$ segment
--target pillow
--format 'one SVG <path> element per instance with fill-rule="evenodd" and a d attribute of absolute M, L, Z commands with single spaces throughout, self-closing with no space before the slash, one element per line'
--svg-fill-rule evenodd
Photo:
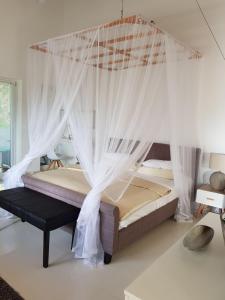
<path fill-rule="evenodd" d="M 151 176 L 155 176 L 171 180 L 173 180 L 173 174 L 171 169 L 154 168 L 153 168 L 142 166 L 137 171 L 138 173 Z"/>
<path fill-rule="evenodd" d="M 161 169 L 172 169 L 172 162 L 170 161 L 163 160 L 159 160 L 149 159 L 151 160 L 144 161 L 142 164 L 143 166 L 152 168 Z"/>

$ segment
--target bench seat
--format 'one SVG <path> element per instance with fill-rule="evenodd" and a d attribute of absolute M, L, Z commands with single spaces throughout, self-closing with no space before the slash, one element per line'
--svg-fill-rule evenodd
<path fill-rule="evenodd" d="M 43 260 L 43 266 L 48 268 L 49 240 L 49 233 L 53 230 L 73 222 L 74 226 L 73 235 L 75 229 L 76 223 L 80 210 L 81 209 L 76 207 L 35 191 L 24 187 L 21 187 L 0 191 L 0 207 L 6 210 L 20 218 L 25 221 L 40 229 L 44 232 Z"/>

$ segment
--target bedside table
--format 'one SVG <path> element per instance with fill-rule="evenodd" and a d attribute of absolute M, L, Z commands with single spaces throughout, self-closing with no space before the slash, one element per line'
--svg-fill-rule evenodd
<path fill-rule="evenodd" d="M 196 202 L 199 203 L 200 203 L 200 205 L 197 211 L 197 216 L 199 216 L 204 206 L 209 206 L 213 207 L 218 208 L 220 209 L 220 213 L 222 213 L 222 211 L 225 207 L 225 191 L 217 191 L 212 188 L 209 184 L 204 184 L 206 185 L 202 185 L 197 191 Z"/>
<path fill-rule="evenodd" d="M 212 188 L 209 184 L 205 184 L 200 187 L 197 191 L 196 202 L 201 204 L 200 205 L 197 211 L 196 217 L 199 217 L 202 213 L 204 205 L 205 206 L 209 206 L 217 208 L 219 208 L 219 212 L 221 225 L 222 232 L 223 234 L 224 242 L 225 244 L 225 220 L 223 214 L 225 206 L 225 191 L 217 191 Z"/>

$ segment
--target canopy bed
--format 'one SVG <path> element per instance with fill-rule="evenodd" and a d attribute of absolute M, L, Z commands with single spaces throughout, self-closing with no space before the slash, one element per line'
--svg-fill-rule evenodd
<path fill-rule="evenodd" d="M 199 52 L 185 46 L 151 23 L 138 16 L 132 16 L 84 30 L 48 40 L 31 46 L 28 55 L 27 90 L 28 106 L 28 126 L 30 146 L 27 154 L 19 164 L 11 168 L 5 175 L 4 181 L 7 188 L 24 185 L 47 193 L 46 186 L 51 190 L 51 182 L 45 183 L 39 178 L 26 176 L 22 178 L 31 162 L 52 149 L 63 134 L 66 124 L 70 126 L 74 155 L 79 159 L 85 179 L 91 188 L 84 193 L 72 191 L 76 203 L 81 209 L 77 223 L 73 249 L 76 257 L 85 259 L 90 263 L 96 264 L 103 261 L 104 251 L 111 254 L 156 224 L 174 214 L 177 202 L 176 220 L 188 220 L 192 218 L 190 198 L 193 190 L 196 153 L 196 112 L 198 85 L 198 61 L 201 56 Z M 116 205 L 129 193 L 129 187 L 136 189 L 135 173 L 152 150 L 152 144 L 157 140 L 159 131 L 163 126 L 168 128 L 174 182 L 177 194 L 172 201 L 148 216 L 144 217 L 119 231 L 119 213 Z M 112 203 L 100 203 L 104 194 Z M 71 196 L 71 190 L 61 187 L 57 190 L 63 190 Z M 65 196 L 55 196 L 66 202 Z M 110 219 L 104 211 L 109 211 Z M 167 148 L 165 155 L 170 156 Z M 74 185 L 77 183 L 74 175 Z M 99 209 L 102 215 L 100 220 Z M 148 185 L 145 189 L 150 190 Z"/>
<path fill-rule="evenodd" d="M 156 200 L 151 198 L 151 194 L 147 196 L 149 200 L 147 203 L 135 207 L 136 209 L 128 217 L 122 218 L 120 210 L 121 208 L 119 201 L 117 203 L 101 201 L 100 210 L 101 221 L 100 226 L 100 231 L 101 239 L 105 255 L 105 263 L 109 263 L 113 254 L 124 247 L 135 241 L 151 229 L 167 219 L 175 215 L 178 201 L 177 194 L 172 187 L 173 187 L 173 180 L 165 181 L 170 188 L 164 197 L 159 196 Z M 43 193 L 56 199 L 64 201 L 77 207 L 81 207 L 87 192 L 76 184 L 70 186 L 62 183 L 63 179 L 67 184 L 65 172 L 62 176 L 57 174 L 58 170 L 56 170 L 53 176 L 48 178 L 48 172 L 42 172 L 31 175 L 28 174 L 23 176 L 23 180 L 25 187 Z M 170 161 L 170 146 L 167 144 L 154 143 L 149 152 L 145 160 L 153 159 L 157 159 L 166 161 Z M 196 158 L 196 166 L 200 153 L 200 149 L 194 150 Z M 159 183 L 159 176 L 150 178 Z M 132 190 L 137 199 L 139 195 L 137 191 Z M 195 183 L 197 179 L 197 167 L 196 169 L 195 178 Z M 75 179 L 71 177 L 71 181 Z M 59 181 L 56 180 L 58 176 Z"/>

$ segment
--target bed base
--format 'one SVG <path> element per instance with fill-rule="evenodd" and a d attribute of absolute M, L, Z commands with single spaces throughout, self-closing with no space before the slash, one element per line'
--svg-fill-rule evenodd
<path fill-rule="evenodd" d="M 100 211 L 100 232 L 105 256 L 104 260 L 106 264 L 110 263 L 113 254 L 119 250 L 135 241 L 151 229 L 161 223 L 175 214 L 178 200 L 177 198 L 171 202 L 124 228 L 119 231 L 119 210 L 117 206 L 109 203 L 101 202 Z M 47 195 L 59 200 L 66 202 L 80 208 L 86 195 L 63 188 L 56 185 L 45 182 L 28 175 L 24 175 L 23 179 L 25 187 L 29 188 Z"/>
<path fill-rule="evenodd" d="M 119 232 L 118 246 L 117 249 L 120 250 L 125 247 L 136 241 L 140 238 L 144 236 L 147 232 L 168 219 L 174 216 L 176 211 L 178 200 L 178 198 L 177 198 L 167 204 L 147 215 L 126 227 L 127 228 L 122 228 Z"/>
<path fill-rule="evenodd" d="M 126 227 L 118 231 L 118 244 L 116 245 L 115 246 L 113 254 L 131 244 L 139 239 L 152 229 L 165 221 L 170 218 L 174 218 L 178 202 L 178 198 L 174 199 L 174 200 L 162 207 L 140 219 Z M 112 254 L 109 254 L 105 252 L 104 255 L 104 264 L 110 264 L 112 259 Z"/>
<path fill-rule="evenodd" d="M 111 263 L 112 257 L 113 256 L 105 252 L 104 253 L 104 264 L 106 264 L 106 265 Z"/>
<path fill-rule="evenodd" d="M 124 228 L 119 231 L 119 211 L 118 207 L 112 204 L 101 202 L 100 209 L 100 232 L 103 248 L 105 253 L 104 258 L 105 263 L 107 264 L 111 262 L 112 256 L 116 252 L 137 240 L 153 228 L 174 215 L 177 207 L 178 199 L 174 199 L 174 200 L 162 207 Z M 86 195 L 73 191 L 36 179 L 26 174 L 23 178 L 25 187 L 38 191 L 57 199 L 68 203 L 80 208 Z M 147 159 L 153 159 L 170 160 L 170 147 L 168 144 L 154 143 L 151 148 L 146 158 Z M 200 149 L 193 149 L 196 153 L 196 159 L 193 163 L 196 167 L 195 180 L 197 177 L 198 162 L 200 154 Z"/>

